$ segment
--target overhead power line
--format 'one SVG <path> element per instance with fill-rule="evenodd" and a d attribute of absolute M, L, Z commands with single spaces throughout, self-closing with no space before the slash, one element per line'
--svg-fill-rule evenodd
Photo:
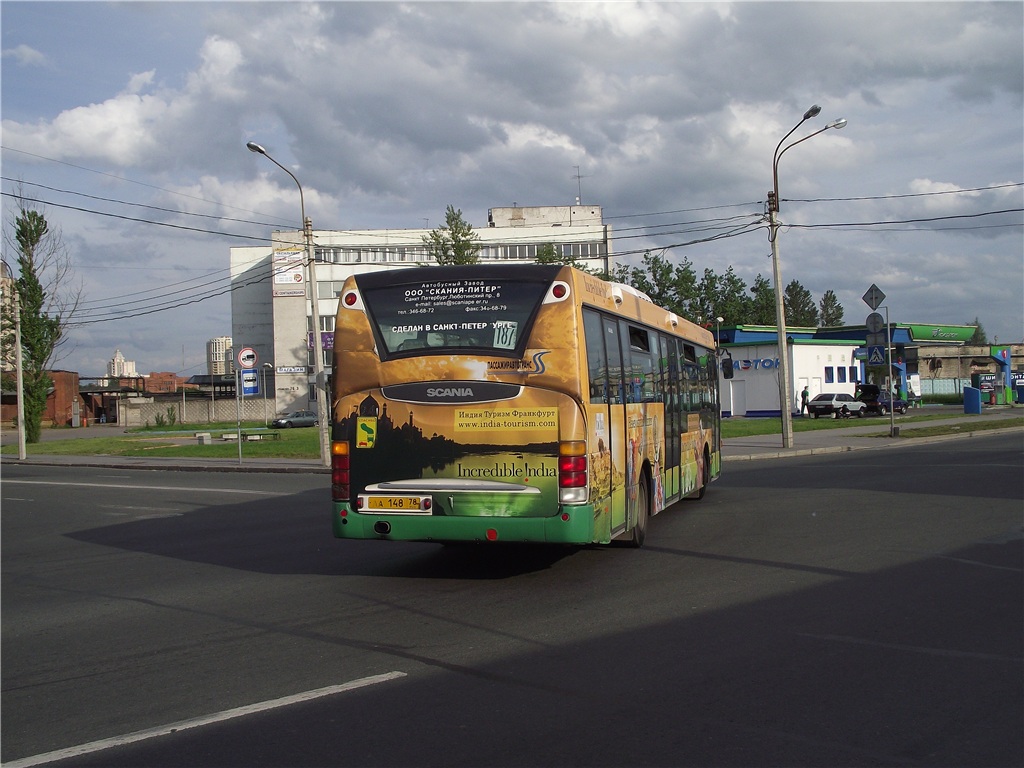
<path fill-rule="evenodd" d="M 996 215 L 1024 212 L 1024 208 L 1014 208 L 1001 210 L 980 212 L 971 214 L 962 214 L 913 219 L 891 220 L 844 223 L 814 224 L 790 224 L 785 226 L 796 229 L 841 229 L 851 227 L 869 227 L 904 224 L 925 223 L 963 219 L 971 219 Z M 1019 222 L 1016 226 L 1024 226 L 1024 222 Z M 1011 224 L 1005 226 L 1015 226 Z"/>
<path fill-rule="evenodd" d="M 205 301 L 266 280 L 273 274 L 246 280 L 233 286 L 222 287 L 227 269 L 152 289 L 83 303 L 92 305 L 84 311 L 95 316 L 71 325 L 84 325 L 157 313 Z M 707 236 L 683 240 L 665 245 L 648 245 L 641 248 L 618 251 L 615 257 L 626 257 L 651 251 L 694 246 L 745 235 L 764 228 L 763 212 L 626 227 L 615 231 L 616 242 L 636 239 L 655 240 L 705 232 Z M 150 219 L 26 197 L 4 191 L 4 196 L 94 215 L 216 236 L 266 243 L 268 238 Z M 884 228 L 890 231 L 896 226 L 974 219 L 995 215 L 1021 212 L 1021 207 L 1003 210 L 925 218 L 822 224 L 784 224 L 790 228 L 817 229 L 859 229 Z M 68 194 L 98 201 L 207 220 L 211 219 L 272 228 L 276 225 L 263 222 L 182 211 L 103 197 L 2 177 L 5 181 L 25 184 L 59 194 Z M 963 194 L 1021 187 L 1024 183 L 1008 183 L 986 187 L 893 195 L 838 198 L 790 199 L 789 202 L 819 203 L 881 200 Z M 633 219 L 764 205 L 764 200 L 743 203 L 604 217 L 606 221 Z M 978 229 L 1022 225 L 1018 224 L 992 224 L 967 227 L 911 228 L 920 231 L 932 229 Z M 524 236 L 503 241 L 511 243 L 521 240 L 537 241 L 535 236 Z M 161 188 L 115 176 L 113 178 L 157 189 Z M 335 230 L 369 236 L 369 232 L 350 230 Z M 181 195 L 195 200 L 220 205 L 194 196 Z M 185 286 L 170 293 L 167 288 Z M 159 291 L 159 296 L 144 296 Z M 161 190 L 173 194 L 182 194 L 168 190 Z"/>
<path fill-rule="evenodd" d="M 108 202 L 112 203 L 179 215 L 193 216 L 198 218 L 211 219 L 269 227 L 278 226 L 272 223 L 233 218 L 210 214 L 204 214 L 126 201 L 58 188 L 32 182 L 25 181 L 4 176 L 0 178 L 4 181 L 35 187 L 53 192 L 81 197 L 102 202 Z"/>
<path fill-rule="evenodd" d="M 783 198 L 783 201 L 812 203 L 821 202 L 847 202 L 914 198 L 971 193 L 1003 189 L 1024 187 L 1024 182 L 1016 182 L 982 187 L 914 193 L 906 193 L 876 196 L 862 196 L 839 198 L 811 198 L 807 199 L 793 198 Z"/>
<path fill-rule="evenodd" d="M 122 220 L 182 230 L 247 240 L 266 242 L 267 238 L 206 229 L 167 222 L 162 222 L 124 215 L 100 211 L 59 203 L 32 198 L 3 191 L 3 196 L 54 207 Z"/>
<path fill-rule="evenodd" d="M 152 189 L 172 195 L 210 204 L 219 207 L 250 213 L 258 213 L 258 212 L 233 206 L 226 205 L 218 201 L 214 201 L 177 191 L 168 189 L 122 176 L 101 171 L 83 166 L 17 149 L 7 146 L 0 145 L 3 151 L 12 152 L 58 164 L 106 177 L 128 184 L 132 184 Z"/>

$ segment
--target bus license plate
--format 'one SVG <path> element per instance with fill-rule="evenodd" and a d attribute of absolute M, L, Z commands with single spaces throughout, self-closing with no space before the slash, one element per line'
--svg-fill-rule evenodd
<path fill-rule="evenodd" d="M 369 496 L 367 499 L 367 508 L 371 510 L 410 512 L 421 512 L 426 513 L 430 510 L 423 510 L 423 497 L 417 496 Z"/>

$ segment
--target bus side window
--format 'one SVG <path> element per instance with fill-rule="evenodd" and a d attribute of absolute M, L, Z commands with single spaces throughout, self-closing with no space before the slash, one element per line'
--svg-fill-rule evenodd
<path fill-rule="evenodd" d="M 717 368 L 715 362 L 715 357 L 712 352 L 708 352 L 703 358 L 704 364 L 701 368 L 702 388 L 702 399 L 701 408 L 705 411 L 713 409 L 716 399 L 715 392 L 715 388 L 717 384 Z"/>
<path fill-rule="evenodd" d="M 607 318 L 601 318 L 604 330 L 605 347 L 607 354 L 609 391 L 611 395 L 611 402 L 615 404 L 621 404 L 627 401 L 624 386 L 623 376 L 624 372 L 617 325 L 613 319 Z"/>
<path fill-rule="evenodd" d="M 586 345 L 590 403 L 609 403 L 611 396 L 608 378 L 608 362 L 605 350 L 605 333 L 601 317 L 592 310 L 584 309 L 583 313 L 585 341 Z"/>
<path fill-rule="evenodd" d="M 695 348 L 692 344 L 682 343 L 682 357 L 684 404 L 684 411 L 689 412 L 699 412 L 699 402 L 700 398 L 699 387 L 699 375 Z"/>
<path fill-rule="evenodd" d="M 639 371 L 634 365 L 632 358 L 628 324 L 622 319 L 618 320 L 619 337 L 622 360 L 622 368 L 624 388 L 624 403 L 632 403 L 639 402 L 640 392 L 640 382 Z"/>
<path fill-rule="evenodd" d="M 651 343 L 651 335 L 647 329 L 631 325 L 620 319 L 619 329 L 622 340 L 622 351 L 627 373 L 627 402 L 660 402 L 661 396 L 657 372 L 658 360 L 658 352 L 657 345 Z"/>

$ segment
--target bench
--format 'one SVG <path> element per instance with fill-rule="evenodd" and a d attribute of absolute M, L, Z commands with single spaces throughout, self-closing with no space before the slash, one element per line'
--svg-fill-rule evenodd
<path fill-rule="evenodd" d="M 248 441 L 276 440 L 280 440 L 281 436 L 280 432 L 261 431 L 259 432 L 242 432 L 242 439 Z"/>
<path fill-rule="evenodd" d="M 280 432 L 261 431 L 257 432 L 247 432 L 243 431 L 240 438 L 245 441 L 280 440 L 281 436 Z M 220 439 L 224 441 L 234 441 L 238 439 L 238 432 L 228 432 L 221 435 Z"/>

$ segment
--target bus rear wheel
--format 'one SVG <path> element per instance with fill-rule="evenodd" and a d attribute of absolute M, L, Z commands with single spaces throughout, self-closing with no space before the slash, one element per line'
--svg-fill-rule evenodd
<path fill-rule="evenodd" d="M 645 541 L 647 528 L 649 517 L 649 496 L 647 479 L 645 474 L 640 477 L 637 493 L 637 502 L 636 521 L 631 533 L 630 546 L 636 548 L 642 547 Z"/>
<path fill-rule="evenodd" d="M 698 467 L 699 486 L 692 493 L 684 498 L 688 501 L 698 501 L 704 498 L 709 483 L 710 462 L 710 456 L 706 447 Z"/>
<path fill-rule="evenodd" d="M 710 481 L 710 456 L 706 448 L 702 458 L 702 463 L 700 469 L 700 484 L 699 489 L 695 497 L 696 501 L 704 498 Z"/>

